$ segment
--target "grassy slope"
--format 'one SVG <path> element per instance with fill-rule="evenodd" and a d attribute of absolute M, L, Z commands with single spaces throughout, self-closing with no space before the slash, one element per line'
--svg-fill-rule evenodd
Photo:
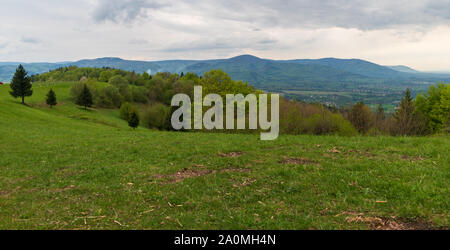
<path fill-rule="evenodd" d="M 31 106 L 22 106 L 8 95 L 9 86 L 0 86 L 0 229 L 311 229 L 331 229 L 370 228 L 368 223 L 350 222 L 359 212 L 363 218 L 395 216 L 404 220 L 428 221 L 437 226 L 449 226 L 450 137 L 415 138 L 308 136 L 283 136 L 274 142 L 260 142 L 257 135 L 240 135 L 158 132 L 140 128 L 134 131 L 118 118 L 117 111 L 99 110 L 83 111 L 67 101 L 69 84 L 61 84 L 54 87 L 61 105 L 51 109 L 42 104 L 48 87 L 34 87 L 35 94 L 26 100 Z M 280 164 L 287 157 L 299 157 L 318 161 L 314 164 Z M 201 175 L 170 184 L 170 175 L 188 168 L 183 174 Z M 246 152 L 240 157 L 221 157 L 219 153 Z M 336 146 L 339 152 L 329 152 Z"/>

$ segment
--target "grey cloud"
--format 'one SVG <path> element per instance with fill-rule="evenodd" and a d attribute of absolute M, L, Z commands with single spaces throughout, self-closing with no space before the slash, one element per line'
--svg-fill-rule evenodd
<path fill-rule="evenodd" d="M 171 13 L 195 14 L 203 16 L 213 20 L 229 20 L 250 23 L 256 26 L 255 30 L 267 27 L 283 27 L 326 28 L 331 27 L 354 28 L 365 30 L 380 29 L 406 25 L 425 26 L 441 24 L 450 24 L 450 0 L 380 0 L 376 1 L 358 0 L 323 0 L 319 1 L 303 0 L 219 0 L 213 1 L 191 0 L 167 0 L 164 5 L 154 0 L 132 0 L 120 1 L 116 0 L 110 1 L 102 0 L 94 12 L 94 19 L 98 21 L 108 20 L 117 21 L 121 20 L 130 21 L 140 17 L 144 17 L 147 9 L 159 9 L 166 6 Z"/>
<path fill-rule="evenodd" d="M 323 0 L 319 1 L 301 0 L 287 0 L 283 1 L 269 0 L 250 0 L 252 1 L 220 0 L 221 8 L 215 8 L 218 10 L 225 9 L 226 11 L 218 15 L 224 18 L 243 21 L 271 27 L 275 26 L 292 27 L 319 28 L 336 27 L 366 29 L 380 29 L 405 25 L 426 26 L 440 24 L 450 24 L 450 2 L 447 0 L 399 0 L 395 1 L 387 0 L 370 1 L 362 0 Z M 240 12 L 233 12 L 232 9 L 238 9 Z"/>
<path fill-rule="evenodd" d="M 42 42 L 39 39 L 31 37 L 23 37 L 21 40 L 21 42 L 31 44 L 38 44 Z"/>
<path fill-rule="evenodd" d="M 173 53 L 178 52 L 193 51 L 206 50 L 204 51 L 211 50 L 217 50 L 232 49 L 236 47 L 231 44 L 221 41 L 223 42 L 215 41 L 208 42 L 202 41 L 195 41 L 186 43 L 179 44 L 179 43 L 171 45 L 167 47 L 162 51 L 166 52 L 170 52 Z"/>
<path fill-rule="evenodd" d="M 147 17 L 146 10 L 151 9 L 158 9 L 164 7 L 165 5 L 153 0 L 100 0 L 97 6 L 93 12 L 93 17 L 95 21 L 100 22 L 109 20 L 115 22 L 130 22 L 134 20 L 139 17 Z"/>
<path fill-rule="evenodd" d="M 131 39 L 129 42 L 129 44 L 134 45 L 145 45 L 149 44 L 149 41 L 145 39 Z"/>
<path fill-rule="evenodd" d="M 277 40 L 273 39 L 263 39 L 259 41 L 258 40 L 258 44 L 274 44 L 278 42 Z"/>
<path fill-rule="evenodd" d="M 268 38 L 260 39 L 248 39 L 220 38 L 215 39 L 211 39 L 208 41 L 202 40 L 198 40 L 190 42 L 179 43 L 173 44 L 165 48 L 163 52 L 168 52 L 172 53 L 176 52 L 197 51 L 220 50 L 226 50 L 243 49 L 250 48 L 258 50 L 267 50 L 274 47 L 273 46 L 279 42 L 273 39 Z"/>

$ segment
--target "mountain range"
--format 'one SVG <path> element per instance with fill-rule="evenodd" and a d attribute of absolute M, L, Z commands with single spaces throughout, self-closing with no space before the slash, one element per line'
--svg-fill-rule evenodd
<path fill-rule="evenodd" d="M 405 88 L 409 87 L 415 92 L 423 91 L 431 84 L 442 81 L 450 82 L 450 74 L 436 74 L 419 72 L 406 66 L 384 66 L 358 59 L 340 59 L 334 58 L 312 59 L 280 60 L 263 59 L 250 55 L 242 55 L 227 59 L 203 60 L 177 60 L 155 61 L 136 61 L 110 57 L 83 60 L 72 62 L 50 63 L 23 63 L 23 65 L 30 74 L 38 74 L 61 67 L 73 65 L 80 67 L 108 67 L 141 73 L 146 72 L 153 74 L 160 72 L 182 73 L 191 72 L 201 75 L 213 69 L 221 69 L 226 72 L 235 80 L 243 80 L 256 87 L 267 91 L 278 92 L 295 97 L 300 97 L 309 101 L 324 101 L 319 99 L 311 97 L 319 92 L 324 100 L 330 99 L 330 92 L 334 97 L 332 102 L 351 102 L 357 100 L 364 100 L 370 102 L 376 102 L 364 96 L 388 98 L 386 96 L 395 95 L 390 98 L 389 102 L 395 100 Z M 9 82 L 19 62 L 0 62 L 0 81 Z"/>
<path fill-rule="evenodd" d="M 159 72 L 169 72 L 173 73 L 190 72 L 201 74 L 212 69 L 222 69 L 238 80 L 243 80 L 255 85 L 260 85 L 270 74 L 278 73 L 280 77 L 286 75 L 285 79 L 291 82 L 290 75 L 300 80 L 302 78 L 307 79 L 333 81 L 344 81 L 349 78 L 374 79 L 392 79 L 396 80 L 407 79 L 423 80 L 429 78 L 432 83 L 437 78 L 448 79 L 450 75 L 423 73 L 410 68 L 406 66 L 383 66 L 363 60 L 355 59 L 338 59 L 334 58 L 312 59 L 280 60 L 275 60 L 263 59 L 249 55 L 243 55 L 227 59 L 203 60 L 177 60 L 155 61 L 144 61 L 124 60 L 119 58 L 109 57 L 93 59 L 88 59 L 72 62 L 50 63 L 31 63 L 9 62 L 0 62 L 0 80 L 6 82 L 11 79 L 17 66 L 22 63 L 30 74 L 37 74 L 61 67 L 73 65 L 80 67 L 109 67 L 142 73 L 145 72 L 152 74 Z"/>

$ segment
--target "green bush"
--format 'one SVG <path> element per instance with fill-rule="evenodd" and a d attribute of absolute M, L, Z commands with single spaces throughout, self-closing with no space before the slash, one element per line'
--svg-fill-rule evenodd
<path fill-rule="evenodd" d="M 340 114 L 331 114 L 331 123 L 334 124 L 335 128 L 338 129 L 334 132 L 337 134 L 343 136 L 353 136 L 358 134 L 357 130 L 353 127 L 351 123 L 347 120 Z"/>
<path fill-rule="evenodd" d="M 147 94 L 147 90 L 145 87 L 137 86 L 131 86 L 131 93 L 133 97 L 133 101 L 137 103 L 139 103 L 146 104 L 148 101 Z"/>
<path fill-rule="evenodd" d="M 96 106 L 106 108 L 119 108 L 121 105 L 122 101 L 122 97 L 116 87 L 109 85 L 109 86 L 102 88 L 95 92 L 94 98 Z"/>
<path fill-rule="evenodd" d="M 75 101 L 82 91 L 84 87 L 84 84 L 79 82 L 72 84 L 70 91 L 70 95 L 72 100 Z"/>
<path fill-rule="evenodd" d="M 122 104 L 120 108 L 120 118 L 127 121 L 129 120 L 132 113 L 138 111 L 136 107 L 127 102 L 126 102 Z"/>
<path fill-rule="evenodd" d="M 162 104 L 156 104 L 148 107 L 145 111 L 143 115 L 143 120 L 146 127 L 151 128 L 156 128 L 160 130 L 168 130 L 171 128 L 170 119 L 167 118 L 170 116 L 170 107 L 166 106 Z"/>
<path fill-rule="evenodd" d="M 429 130 L 435 133 L 441 131 L 448 131 L 450 120 L 450 84 L 440 83 L 435 86 L 430 86 L 429 90 L 424 94 L 419 94 L 417 97 L 415 102 L 417 110 L 419 111 L 426 120 L 427 125 Z"/>
<path fill-rule="evenodd" d="M 281 133 L 288 134 L 313 134 L 317 135 L 334 134 L 347 136 L 356 135 L 357 132 L 350 122 L 343 117 L 340 113 L 332 113 L 325 107 L 321 105 L 300 103 L 300 102 L 281 99 L 280 102 L 280 127 Z"/>
<path fill-rule="evenodd" d="M 129 102 L 133 100 L 132 91 L 131 93 L 129 81 L 124 77 L 120 75 L 115 75 L 109 79 L 109 83 L 113 86 L 117 88 L 124 101 L 125 101 Z"/>

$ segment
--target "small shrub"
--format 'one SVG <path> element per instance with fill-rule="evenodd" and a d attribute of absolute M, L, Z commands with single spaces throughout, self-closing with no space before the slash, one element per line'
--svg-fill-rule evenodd
<path fill-rule="evenodd" d="M 122 104 L 120 108 L 120 118 L 127 121 L 129 120 L 133 112 L 137 112 L 138 111 L 136 107 L 127 102 L 126 102 Z"/>
<path fill-rule="evenodd" d="M 118 108 L 120 107 L 122 102 L 122 98 L 117 88 L 113 86 L 109 85 L 109 86 L 102 88 L 101 89 L 97 91 L 97 95 L 95 99 L 95 104 L 100 107 L 107 108 Z"/>
<path fill-rule="evenodd" d="M 162 104 L 154 104 L 156 105 L 149 106 L 145 111 L 143 117 L 144 123 L 145 121 L 145 126 L 149 128 L 156 128 L 160 130 L 166 130 L 170 129 L 171 125 L 168 121 L 168 117 L 170 116 L 170 108 Z"/>

